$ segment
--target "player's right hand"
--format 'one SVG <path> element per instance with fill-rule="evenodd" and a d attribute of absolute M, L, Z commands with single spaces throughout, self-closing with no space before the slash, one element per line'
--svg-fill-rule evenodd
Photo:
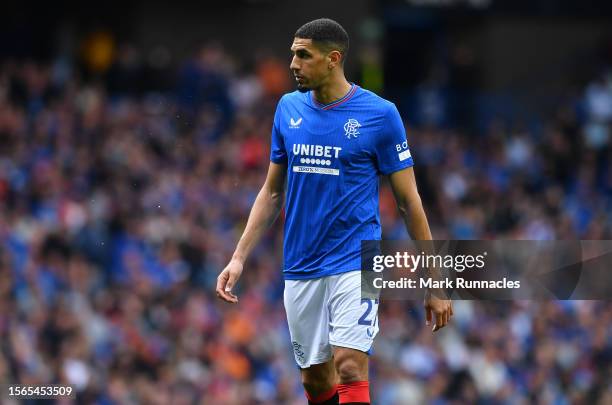
<path fill-rule="evenodd" d="M 424 306 L 426 314 L 426 325 L 430 325 L 435 315 L 435 324 L 433 325 L 432 332 L 435 332 L 447 325 L 453 315 L 452 301 L 448 299 L 443 291 L 438 291 L 434 294 L 431 290 L 427 290 L 425 294 Z"/>
<path fill-rule="evenodd" d="M 217 279 L 216 293 L 219 298 L 230 303 L 238 303 L 238 297 L 232 293 L 232 289 L 238 280 L 243 270 L 243 265 L 239 260 L 232 259 L 220 274 Z"/>

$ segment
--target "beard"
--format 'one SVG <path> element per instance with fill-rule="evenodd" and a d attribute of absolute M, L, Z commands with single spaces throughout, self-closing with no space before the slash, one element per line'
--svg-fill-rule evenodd
<path fill-rule="evenodd" d="M 309 91 L 310 89 L 301 84 L 297 84 L 297 90 L 302 93 L 305 93 Z"/>

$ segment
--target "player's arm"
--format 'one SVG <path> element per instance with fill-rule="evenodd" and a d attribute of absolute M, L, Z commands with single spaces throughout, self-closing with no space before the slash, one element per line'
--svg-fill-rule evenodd
<path fill-rule="evenodd" d="M 217 278 L 216 292 L 218 297 L 230 303 L 238 303 L 237 296 L 231 292 L 242 272 L 244 263 L 249 254 L 265 232 L 276 220 L 283 206 L 287 165 L 270 162 L 267 176 L 264 184 L 257 196 L 251 209 L 245 229 L 238 243 L 231 260 Z"/>
<path fill-rule="evenodd" d="M 397 204 L 399 212 L 403 219 L 411 238 L 416 241 L 425 240 L 431 240 L 432 236 L 426 216 L 417 187 L 413 168 L 409 167 L 390 174 L 389 179 Z M 425 308 L 427 325 L 431 323 L 432 319 L 432 315 L 435 315 L 436 321 L 433 327 L 434 332 L 445 326 L 449 321 L 453 313 L 452 305 L 451 301 L 437 293 L 427 290 L 424 303 Z"/>
<path fill-rule="evenodd" d="M 389 179 L 392 190 L 397 203 L 398 209 L 406 225 L 410 237 L 414 240 L 433 240 L 428 223 L 417 188 L 413 167 L 409 167 L 390 174 Z"/>

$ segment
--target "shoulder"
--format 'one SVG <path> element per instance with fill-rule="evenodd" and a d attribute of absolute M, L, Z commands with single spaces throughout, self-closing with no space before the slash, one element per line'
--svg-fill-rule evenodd
<path fill-rule="evenodd" d="M 376 94 L 369 90 L 360 87 L 357 96 L 357 101 L 370 111 L 379 116 L 384 117 L 392 113 L 396 113 L 397 109 L 394 103 Z"/>
<path fill-rule="evenodd" d="M 289 93 L 286 93 L 279 99 L 278 104 L 279 106 L 284 105 L 293 105 L 305 102 L 305 98 L 308 93 L 303 93 L 297 90 L 294 91 Z"/>
<path fill-rule="evenodd" d="M 374 138 L 380 141 L 386 141 L 390 135 L 392 137 L 399 133 L 404 133 L 404 126 L 403 121 L 395 104 L 388 100 L 368 90 L 363 89 L 360 93 L 360 107 L 364 112 L 364 116 L 368 117 L 370 121 L 377 129 L 378 136 Z"/>

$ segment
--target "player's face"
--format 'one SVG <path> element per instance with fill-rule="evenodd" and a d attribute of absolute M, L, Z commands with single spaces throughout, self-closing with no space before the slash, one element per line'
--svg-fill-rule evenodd
<path fill-rule="evenodd" d="M 290 67 L 297 83 L 298 89 L 303 92 L 320 87 L 329 75 L 329 64 L 328 55 L 322 52 L 313 44 L 311 39 L 305 39 L 295 37 L 291 49 L 293 56 Z"/>

